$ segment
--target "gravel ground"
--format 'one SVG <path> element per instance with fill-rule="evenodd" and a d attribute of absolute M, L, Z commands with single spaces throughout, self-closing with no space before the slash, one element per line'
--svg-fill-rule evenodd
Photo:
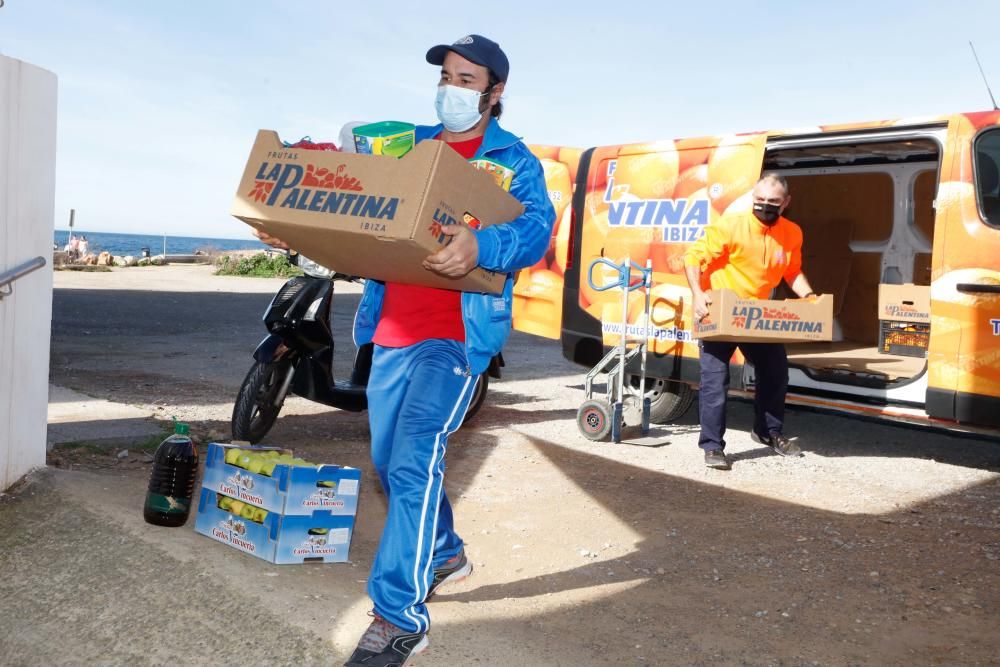
<path fill-rule="evenodd" d="M 574 421 L 585 370 L 561 359 L 558 343 L 515 333 L 506 350 L 505 378 L 493 384 L 482 412 L 450 440 L 447 487 L 477 572 L 432 606 L 431 650 L 415 664 L 653 665 L 991 665 L 1000 653 L 996 624 L 1000 607 L 1000 443 L 792 409 L 786 427 L 806 452 L 802 459 L 784 459 L 749 441 L 750 406 L 734 401 L 730 408 L 731 472 L 708 470 L 702 465 L 694 408 L 677 424 L 657 430 L 652 446 L 593 444 L 578 435 Z M 200 266 L 93 274 L 56 273 L 51 378 L 54 383 L 191 422 L 202 439 L 226 437 L 233 398 L 263 330 L 258 318 L 280 282 L 213 278 Z M 366 417 L 292 399 L 268 439 L 308 458 L 363 468 L 365 483 L 350 565 L 277 569 L 185 531 L 148 531 L 138 516 L 146 470 L 140 459 L 56 450 L 56 463 L 82 472 L 57 471 L 53 485 L 61 493 L 86 493 L 131 538 L 194 564 L 231 585 L 242 574 L 279 577 L 250 595 L 317 642 L 330 662 L 348 652 L 367 621 L 364 581 L 381 529 L 385 506 L 367 460 Z M 351 285 L 337 300 L 338 366 L 350 364 L 349 326 L 359 291 Z M 198 664 L 209 655 L 192 651 L 173 654 L 173 664 Z M 309 614 L 292 613 L 297 599 L 318 594 Z M 87 642 L 88 619 L 78 619 L 77 640 Z M 11 566 L 11 546 L 0 547 L 0 565 Z M 15 503 L 0 507 L 0 520 L 17 514 Z"/>

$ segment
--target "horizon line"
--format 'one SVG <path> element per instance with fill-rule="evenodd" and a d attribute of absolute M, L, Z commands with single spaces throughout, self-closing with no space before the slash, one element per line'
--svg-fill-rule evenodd
<path fill-rule="evenodd" d="M 78 229 L 73 229 L 73 233 L 87 233 L 131 235 L 136 236 L 143 236 L 185 238 L 190 238 L 210 240 L 249 241 L 264 244 L 260 240 L 253 237 L 239 238 L 235 238 L 219 236 L 208 237 L 180 234 L 158 233 L 152 233 L 109 231 Z M 54 232 L 64 232 L 68 233 L 72 230 L 68 228 L 63 229 L 55 228 Z"/>

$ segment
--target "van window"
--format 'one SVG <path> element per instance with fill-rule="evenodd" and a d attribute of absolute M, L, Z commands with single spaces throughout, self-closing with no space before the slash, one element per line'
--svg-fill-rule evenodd
<path fill-rule="evenodd" d="M 1000 227 L 1000 169 L 1000 128 L 987 130 L 979 135 L 975 143 L 975 165 L 978 199 L 981 213 L 984 220 L 992 226 Z"/>

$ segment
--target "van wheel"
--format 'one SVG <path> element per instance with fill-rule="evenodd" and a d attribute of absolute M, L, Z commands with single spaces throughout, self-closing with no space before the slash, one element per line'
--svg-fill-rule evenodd
<path fill-rule="evenodd" d="M 690 407 L 695 397 L 695 391 L 686 383 L 652 377 L 647 377 L 644 398 L 650 401 L 650 423 L 665 424 L 671 423 L 683 417 Z M 629 375 L 628 379 L 630 386 L 638 391 L 640 378 L 636 375 Z"/>

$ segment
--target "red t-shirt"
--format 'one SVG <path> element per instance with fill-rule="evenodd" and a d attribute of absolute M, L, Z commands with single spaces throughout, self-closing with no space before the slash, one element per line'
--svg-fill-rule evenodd
<path fill-rule="evenodd" d="M 381 314 L 373 339 L 374 343 L 386 347 L 405 347 L 428 339 L 448 339 L 465 342 L 465 331 L 461 308 L 461 291 L 442 289 L 390 282 L 386 282 Z M 465 141 L 448 144 L 465 159 L 471 159 L 482 144 L 483 136 Z"/>

